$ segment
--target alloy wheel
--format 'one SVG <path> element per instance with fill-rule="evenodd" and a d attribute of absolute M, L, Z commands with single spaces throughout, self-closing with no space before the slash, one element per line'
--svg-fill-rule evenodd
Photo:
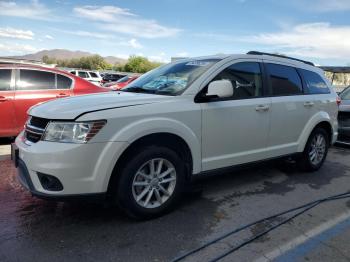
<path fill-rule="evenodd" d="M 309 154 L 309 158 L 311 163 L 316 166 L 317 165 L 323 160 L 326 150 L 326 141 L 325 137 L 321 134 L 316 134 L 312 140 L 310 149 Z"/>
<path fill-rule="evenodd" d="M 175 188 L 177 175 L 175 168 L 173 164 L 167 160 L 162 158 L 156 158 L 148 161 L 141 166 L 136 173 L 132 185 L 132 191 L 134 199 L 138 205 L 144 208 L 156 208 L 162 205 L 171 197 L 173 193 Z"/>

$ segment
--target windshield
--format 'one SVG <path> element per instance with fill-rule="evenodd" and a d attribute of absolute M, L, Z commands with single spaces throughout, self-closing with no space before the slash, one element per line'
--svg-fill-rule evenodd
<path fill-rule="evenodd" d="M 158 68 L 142 76 L 128 85 L 129 86 L 121 91 L 130 92 L 151 93 L 155 94 L 170 95 L 178 95 L 182 93 L 190 84 L 211 67 L 214 64 L 221 60 L 219 59 L 202 59 L 198 60 L 194 60 L 168 64 Z"/>
<path fill-rule="evenodd" d="M 350 100 L 350 87 L 349 87 L 343 91 L 340 95 L 341 99 L 346 100 Z"/>
<path fill-rule="evenodd" d="M 131 77 L 130 76 L 127 76 L 123 77 L 116 82 L 118 83 L 123 83 L 128 81 Z"/>

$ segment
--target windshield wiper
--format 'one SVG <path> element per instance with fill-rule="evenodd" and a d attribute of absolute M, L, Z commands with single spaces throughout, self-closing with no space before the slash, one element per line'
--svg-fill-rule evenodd
<path fill-rule="evenodd" d="M 153 94 L 156 92 L 153 90 L 147 89 L 140 87 L 135 86 L 133 87 L 129 87 L 121 90 L 121 91 L 126 92 L 144 93 L 149 93 Z"/>

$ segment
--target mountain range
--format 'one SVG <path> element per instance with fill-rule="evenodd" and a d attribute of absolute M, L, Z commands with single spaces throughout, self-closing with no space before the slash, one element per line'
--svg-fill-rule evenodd
<path fill-rule="evenodd" d="M 47 55 L 51 58 L 62 59 L 67 59 L 78 58 L 96 55 L 96 54 L 91 53 L 82 51 L 73 51 L 65 49 L 53 49 L 49 50 L 43 50 L 36 53 L 23 55 L 19 56 L 11 56 L 11 58 L 34 60 L 41 61 L 43 57 L 43 56 Z M 116 64 L 125 64 L 127 60 L 125 59 L 112 56 L 105 56 L 107 57 L 102 57 L 106 60 L 105 61 L 113 65 Z"/>

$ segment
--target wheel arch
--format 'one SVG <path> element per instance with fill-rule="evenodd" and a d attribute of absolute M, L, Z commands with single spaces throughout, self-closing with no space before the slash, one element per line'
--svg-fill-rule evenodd
<path fill-rule="evenodd" d="M 182 159 L 185 163 L 187 171 L 187 178 L 189 180 L 194 171 L 195 163 L 193 153 L 187 141 L 182 137 L 177 134 L 172 133 L 168 132 L 160 132 L 158 133 L 153 133 L 145 135 L 139 137 L 129 144 L 127 148 L 122 152 L 120 156 L 116 162 L 111 175 L 109 179 L 108 186 L 108 192 L 112 191 L 111 185 L 115 184 L 118 177 L 118 169 L 120 169 L 125 161 L 128 161 L 128 158 L 135 154 L 139 148 L 150 145 L 163 146 L 167 147 L 175 151 Z"/>
<path fill-rule="evenodd" d="M 300 135 L 299 143 L 298 152 L 303 152 L 307 142 L 311 134 L 316 128 L 321 127 L 325 129 L 327 131 L 330 145 L 331 145 L 332 141 L 333 134 L 334 132 L 333 127 L 331 123 L 331 119 L 328 115 L 323 112 L 320 114 L 318 114 L 313 117 L 306 126 L 303 131 L 301 137 Z"/>

